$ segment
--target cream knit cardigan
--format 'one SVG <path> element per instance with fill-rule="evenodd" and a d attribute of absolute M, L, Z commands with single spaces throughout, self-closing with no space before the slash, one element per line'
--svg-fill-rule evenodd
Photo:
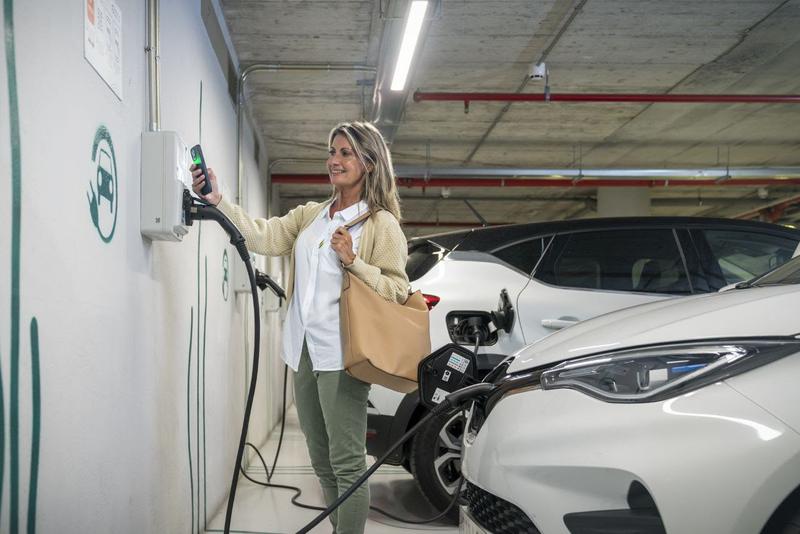
<path fill-rule="evenodd" d="M 409 282 L 405 269 L 407 257 L 407 243 L 398 220 L 388 211 L 381 210 L 372 214 L 364 223 L 356 258 L 353 263 L 345 268 L 367 284 L 386 300 L 402 303 L 408 298 Z M 239 206 L 222 199 L 217 207 L 235 224 L 245 238 L 247 247 L 252 252 L 270 256 L 290 255 L 290 267 L 286 290 L 287 294 L 287 303 L 291 301 L 294 285 L 295 251 L 298 236 L 326 208 L 330 206 L 330 200 L 322 203 L 311 202 L 298 206 L 282 217 L 262 218 L 252 218 Z"/>

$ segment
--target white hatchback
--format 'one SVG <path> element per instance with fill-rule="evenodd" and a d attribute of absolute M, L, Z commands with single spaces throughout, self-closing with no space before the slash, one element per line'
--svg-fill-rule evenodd
<path fill-rule="evenodd" d="M 462 532 L 577 534 L 599 532 L 766 534 L 798 532 L 800 521 L 800 309 L 800 257 L 760 278 L 725 292 L 657 302 L 622 310 L 580 323 L 520 350 L 487 377 L 497 386 L 491 396 L 472 405 L 464 440 L 462 471 L 466 479 L 462 515 Z"/>
<path fill-rule="evenodd" d="M 686 295 L 713 292 L 728 284 L 754 277 L 790 259 L 797 252 L 800 231 L 767 223 L 722 219 L 674 217 L 625 218 L 560 221 L 490 227 L 413 239 L 409 243 L 408 273 L 413 287 L 426 294 L 431 306 L 431 344 L 434 350 L 452 341 L 473 348 L 463 319 L 497 309 L 501 289 L 505 289 L 516 314 L 509 332 L 494 333 L 479 349 L 478 366 L 486 373 L 506 356 L 565 326 L 608 312 L 640 304 Z M 456 412 L 433 419 L 409 442 L 390 457 L 387 464 L 404 465 L 413 473 L 425 497 L 441 511 L 451 502 L 460 478 L 461 442 L 464 425 L 463 415 Z M 418 402 L 417 394 L 403 395 L 374 385 L 370 394 L 367 442 L 368 453 L 379 458 L 428 411 Z"/>

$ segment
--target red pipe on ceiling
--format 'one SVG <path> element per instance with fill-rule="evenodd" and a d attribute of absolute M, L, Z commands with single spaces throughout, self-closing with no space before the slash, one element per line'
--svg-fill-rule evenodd
<path fill-rule="evenodd" d="M 759 217 L 763 220 L 774 223 L 782 217 L 787 208 L 800 204 L 800 194 L 783 200 L 769 205 L 758 208 L 733 216 L 733 218 L 742 219 L 750 219 L 755 217 Z"/>
<path fill-rule="evenodd" d="M 510 93 L 460 92 L 424 92 L 416 91 L 414 95 L 414 102 L 433 101 L 457 101 L 466 104 L 472 101 L 529 102 L 606 102 L 629 103 L 772 103 L 795 104 L 800 103 L 800 95 L 732 94 L 654 94 L 640 93 L 636 94 L 610 93 Z"/>
<path fill-rule="evenodd" d="M 800 178 L 755 178 L 751 179 L 739 178 L 724 180 L 702 179 L 597 179 L 585 178 L 578 180 L 566 178 L 432 178 L 427 180 L 423 178 L 397 177 L 397 183 L 399 187 L 419 188 L 438 187 L 604 187 L 699 187 L 736 186 L 800 185 Z M 327 174 L 273 174 L 272 184 L 308 184 L 318 185 L 331 184 Z"/>

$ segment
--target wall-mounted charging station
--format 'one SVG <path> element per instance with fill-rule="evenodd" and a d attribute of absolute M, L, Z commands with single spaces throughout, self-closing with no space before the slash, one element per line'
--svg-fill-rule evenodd
<path fill-rule="evenodd" d="M 176 132 L 168 131 L 156 131 L 142 133 L 140 232 L 151 240 L 180 241 L 188 232 L 184 219 L 183 190 L 191 184 L 189 168 L 190 163 L 188 147 Z"/>

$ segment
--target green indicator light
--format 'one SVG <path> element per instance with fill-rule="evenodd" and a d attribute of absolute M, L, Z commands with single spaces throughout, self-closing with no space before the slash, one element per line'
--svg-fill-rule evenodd
<path fill-rule="evenodd" d="M 199 156 L 198 155 L 194 155 L 193 158 L 193 163 L 197 164 L 199 165 L 201 161 Z"/>

